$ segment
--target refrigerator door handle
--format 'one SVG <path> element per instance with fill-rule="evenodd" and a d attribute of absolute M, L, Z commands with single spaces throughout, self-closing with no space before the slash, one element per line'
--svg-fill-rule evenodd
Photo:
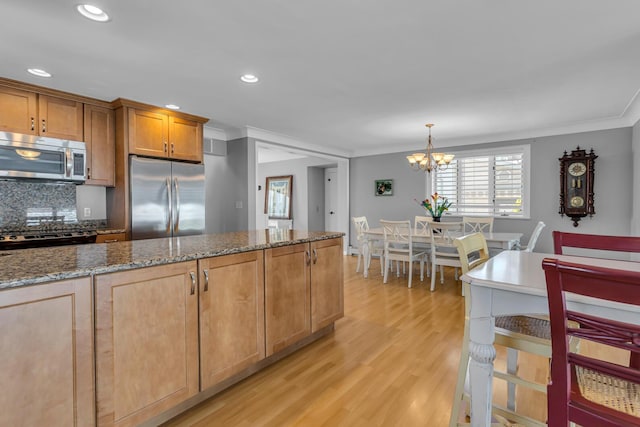
<path fill-rule="evenodd" d="M 166 179 L 167 194 L 168 208 L 167 233 L 170 234 L 171 232 L 172 221 L 173 213 L 172 205 L 171 188 L 170 178 L 168 176 Z"/>
<path fill-rule="evenodd" d="M 176 205 L 175 210 L 176 212 L 174 226 L 174 233 L 178 233 L 179 229 L 180 213 L 180 195 L 178 178 L 174 176 L 175 195 Z"/>

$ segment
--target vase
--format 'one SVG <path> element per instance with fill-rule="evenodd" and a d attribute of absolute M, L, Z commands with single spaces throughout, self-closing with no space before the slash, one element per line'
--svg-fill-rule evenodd
<path fill-rule="evenodd" d="M 434 216 L 432 217 L 434 222 L 441 222 L 441 217 L 439 216 L 435 217 L 437 216 Z"/>

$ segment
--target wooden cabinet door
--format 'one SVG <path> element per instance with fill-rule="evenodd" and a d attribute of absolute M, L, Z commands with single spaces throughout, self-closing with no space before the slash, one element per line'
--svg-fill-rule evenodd
<path fill-rule="evenodd" d="M 105 186 L 113 187 L 115 178 L 115 114 L 112 109 L 86 104 L 84 110 L 84 133 L 87 152 L 86 161 L 86 165 L 87 169 L 86 173 L 87 177 L 85 184 Z"/>
<path fill-rule="evenodd" d="M 37 135 L 38 131 L 36 127 L 37 121 L 37 97 L 36 93 L 9 88 L 0 86 L 0 131 L 12 132 Z"/>
<path fill-rule="evenodd" d="M 311 249 L 312 264 L 311 273 L 311 315 L 312 333 L 332 323 L 344 315 L 343 288 L 342 238 L 311 242 Z"/>
<path fill-rule="evenodd" d="M 46 284 L 0 291 L 0 352 L 2 359 L 0 366 L 0 383 L 3 391 L 0 395 L 0 426 L 94 426 L 95 414 L 94 409 L 93 336 L 91 284 L 89 277 Z"/>
<path fill-rule="evenodd" d="M 95 277 L 96 303 L 96 356 L 97 418 L 99 426 L 136 426 L 198 393 L 198 316 L 197 265 L 196 261 L 185 262 L 100 275 Z"/>
<path fill-rule="evenodd" d="M 72 100 L 44 95 L 38 95 L 38 122 L 35 124 L 39 134 L 43 136 L 79 141 L 83 141 L 83 103 Z"/>
<path fill-rule="evenodd" d="M 200 280 L 200 367 L 201 389 L 206 389 L 259 361 L 265 357 L 264 318 L 264 273 L 263 250 L 199 260 Z"/>
<path fill-rule="evenodd" d="M 130 108 L 129 109 L 128 117 L 129 121 L 129 153 L 155 157 L 168 157 L 168 141 L 169 137 L 168 132 L 169 127 L 168 122 L 168 116 L 164 114 Z"/>
<path fill-rule="evenodd" d="M 283 349 L 307 336 L 311 333 L 310 316 L 310 278 L 309 274 L 310 260 L 309 245 L 306 243 L 265 250 L 265 317 L 266 339 L 266 355 L 269 356 Z"/>
<path fill-rule="evenodd" d="M 202 162 L 203 158 L 203 127 L 201 123 L 176 117 L 169 117 L 170 158 L 192 161 Z"/>

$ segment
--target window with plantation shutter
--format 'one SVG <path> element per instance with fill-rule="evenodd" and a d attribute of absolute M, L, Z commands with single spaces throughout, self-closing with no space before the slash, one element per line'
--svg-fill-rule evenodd
<path fill-rule="evenodd" d="M 513 217 L 525 218 L 529 216 L 528 164 L 530 151 L 529 146 L 519 146 L 500 149 L 478 151 L 459 152 L 446 170 L 433 173 L 431 185 L 432 192 L 437 192 L 453 203 L 446 215 Z"/>

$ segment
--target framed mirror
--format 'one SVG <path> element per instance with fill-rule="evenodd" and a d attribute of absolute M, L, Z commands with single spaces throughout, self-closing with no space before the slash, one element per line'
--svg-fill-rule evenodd
<path fill-rule="evenodd" d="M 265 214 L 267 214 L 269 219 L 291 219 L 292 175 L 287 176 L 267 177 L 266 180 L 265 203 Z"/>

